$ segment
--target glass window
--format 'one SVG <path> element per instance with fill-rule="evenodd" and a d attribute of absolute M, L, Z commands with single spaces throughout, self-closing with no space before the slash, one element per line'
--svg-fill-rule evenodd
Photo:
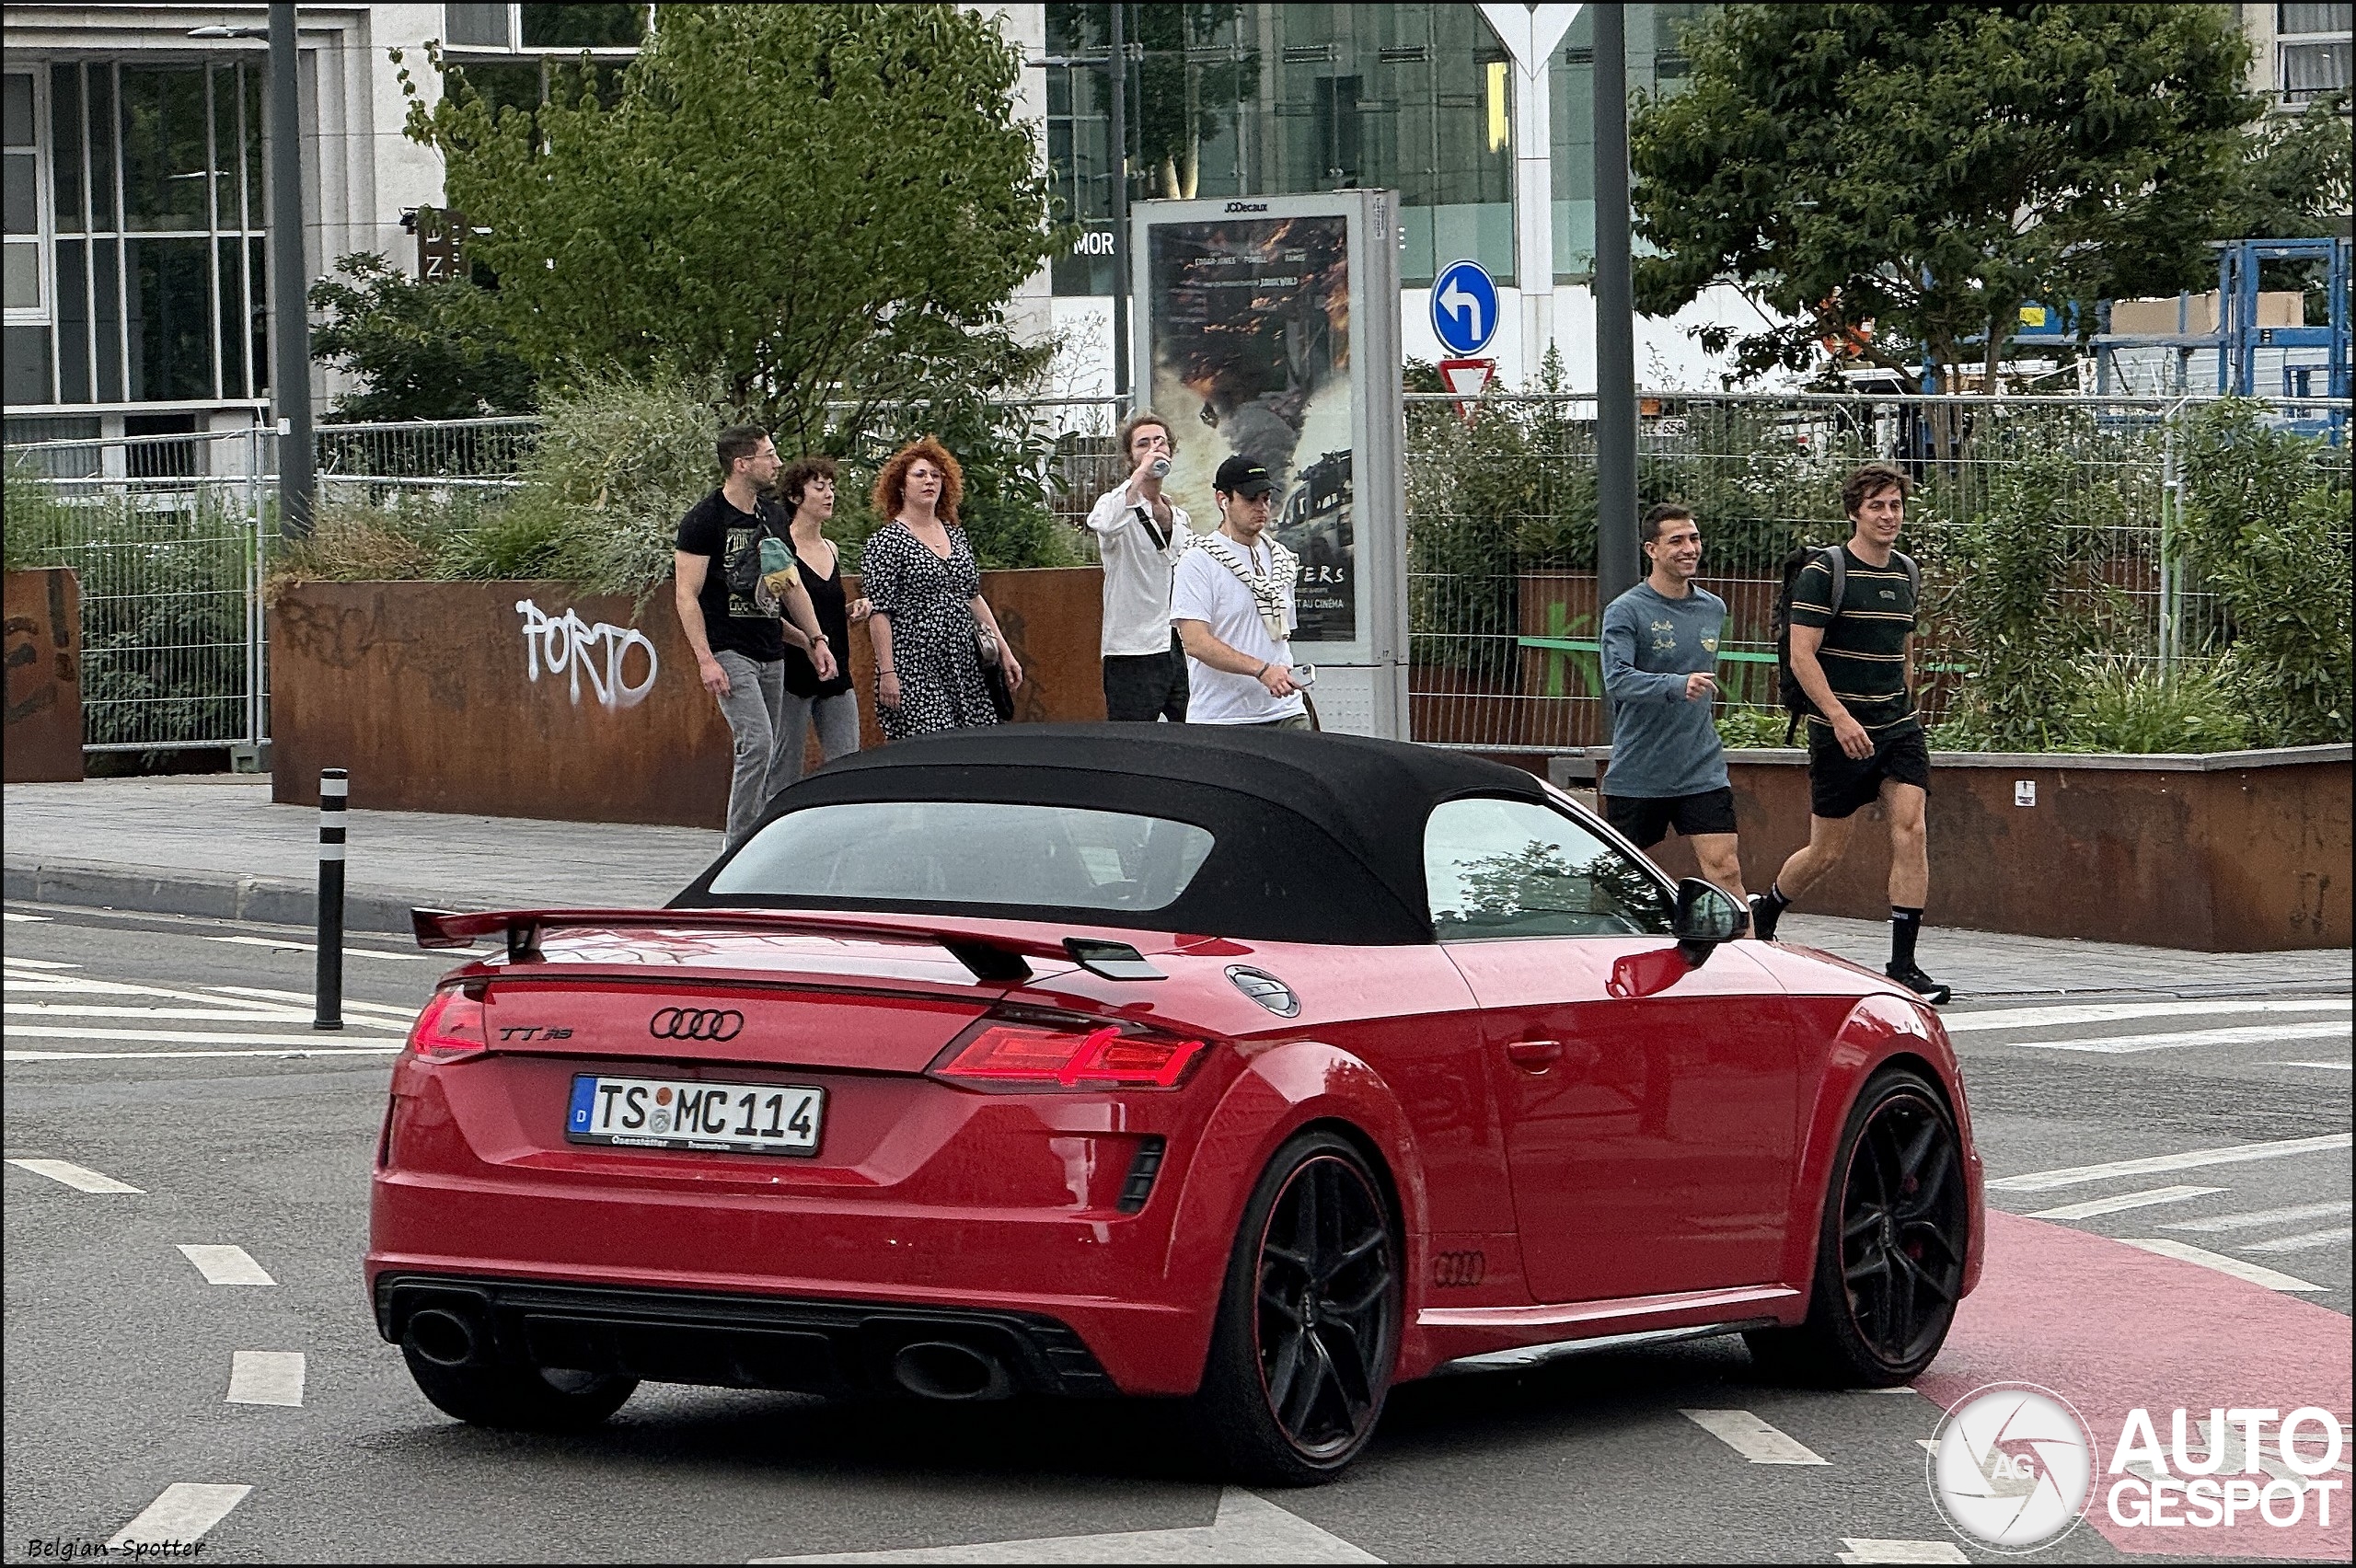
<path fill-rule="evenodd" d="M 9 404 L 40 404 L 52 401 L 50 347 L 50 330 L 47 327 L 7 325 L 5 329 L 6 342 L 5 363 L 5 401 Z"/>
<path fill-rule="evenodd" d="M 2283 4 L 2277 6 L 2276 33 L 2282 35 L 2344 33 L 2351 31 L 2351 20 L 2356 17 L 2356 6 L 2349 4 Z"/>
<path fill-rule="evenodd" d="M 81 233 L 84 229 L 81 70 L 71 65 L 53 68 L 51 74 L 52 156 L 54 192 L 53 223 L 60 233 Z"/>
<path fill-rule="evenodd" d="M 0 142 L 10 147 L 30 147 L 35 142 L 34 81 L 30 73 L 8 73 L 0 87 Z"/>
<path fill-rule="evenodd" d="M 544 99 L 544 78 L 542 63 L 536 60 L 498 62 L 479 60 L 458 64 L 456 74 L 470 89 L 481 96 L 494 112 L 513 107 L 534 115 Z"/>
<path fill-rule="evenodd" d="M 2283 90 L 2289 98 L 2310 98 L 2345 90 L 2349 86 L 2351 46 L 2350 41 L 2285 44 L 2280 48 Z"/>
<path fill-rule="evenodd" d="M 512 44 L 508 35 L 509 7 L 506 4 L 449 4 L 445 6 L 445 41 L 449 44 L 507 48 Z"/>
<path fill-rule="evenodd" d="M 600 49 L 638 47 L 644 40 L 645 6 L 635 4 L 525 4 L 520 6 L 522 42 L 525 48 Z"/>
<path fill-rule="evenodd" d="M 202 238 L 142 238 L 126 241 L 127 333 L 132 347 L 130 399 L 150 401 L 205 399 L 215 396 L 210 243 Z"/>
<path fill-rule="evenodd" d="M 1121 813 L 1015 803 L 920 801 L 818 806 L 790 813 L 762 828 L 711 882 L 713 894 L 895 900 L 1028 905 L 1053 909 L 1149 911 L 1165 907 L 1184 891 L 1213 846 L 1213 835 L 1191 824 Z"/>
<path fill-rule="evenodd" d="M 1671 896 L 1654 873 L 1558 812 L 1527 801 L 1477 798 L 1448 801 L 1434 810 L 1426 828 L 1425 851 L 1427 894 L 1436 931 L 1443 941 L 1497 937 L 1670 934 Z"/>
<path fill-rule="evenodd" d="M 1551 64 L 1550 101 L 1554 265 L 1558 282 L 1584 282 L 1592 275 L 1595 237 L 1593 190 L 1594 8 L 1585 6 L 1570 27 Z M 1683 33 L 1701 20 L 1711 7 L 1699 4 L 1652 4 L 1624 7 L 1629 110 L 1633 117 L 1641 98 L 1682 91 L 1689 72 Z"/>
<path fill-rule="evenodd" d="M 91 401 L 90 356 L 87 240 L 62 240 L 56 245 L 57 285 L 56 331 L 60 377 L 59 400 L 69 404 Z"/>
<path fill-rule="evenodd" d="M 152 232 L 204 231 L 209 228 L 210 180 L 205 70 L 202 65 L 159 67 L 125 65 L 121 70 L 123 216 L 127 230 Z"/>
<path fill-rule="evenodd" d="M 8 243 L 5 248 L 5 305 L 9 311 L 38 310 L 42 303 L 40 282 L 40 247 L 36 241 L 29 243 Z"/>
<path fill-rule="evenodd" d="M 1133 52 L 1127 88 L 1127 168 L 1131 200 L 1307 193 L 1359 186 L 1401 190 L 1403 283 L 1428 284 L 1438 265 L 1472 256 L 1505 283 L 1513 281 L 1512 170 L 1507 57 L 1473 6 L 1426 3 L 1389 5 L 1135 5 L 1126 7 L 1126 36 Z M 1110 6 L 1062 3 L 1047 6 L 1047 54 L 1076 63 L 1048 68 L 1050 161 L 1064 214 L 1097 230 L 1110 224 L 1112 168 L 1108 65 Z M 1084 238 L 1076 252 L 1055 262 L 1057 294 L 1111 292 L 1111 258 Z"/>

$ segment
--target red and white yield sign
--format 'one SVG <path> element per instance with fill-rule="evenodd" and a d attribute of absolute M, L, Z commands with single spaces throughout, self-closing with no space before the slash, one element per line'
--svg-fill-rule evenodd
<path fill-rule="evenodd" d="M 1474 419 L 1480 396 L 1495 375 L 1496 362 L 1493 359 L 1456 358 L 1438 361 L 1437 369 L 1447 390 L 1454 396 L 1457 412 L 1469 427 Z"/>

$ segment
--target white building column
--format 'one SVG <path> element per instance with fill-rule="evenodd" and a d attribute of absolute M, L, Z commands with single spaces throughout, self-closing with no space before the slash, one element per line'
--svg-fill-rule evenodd
<path fill-rule="evenodd" d="M 1488 3 L 1478 7 L 1513 59 L 1514 85 L 1516 279 L 1519 292 L 1521 363 L 1531 376 L 1554 341 L 1552 164 L 1551 160 L 1551 67 L 1553 53 L 1582 7 L 1577 4 Z"/>

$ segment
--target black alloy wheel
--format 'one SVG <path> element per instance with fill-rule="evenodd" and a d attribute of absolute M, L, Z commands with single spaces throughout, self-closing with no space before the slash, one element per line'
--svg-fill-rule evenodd
<path fill-rule="evenodd" d="M 1871 1081 L 1850 1116 L 1836 1159 L 1831 1200 L 1826 1206 L 1810 1316 L 1799 1329 L 1750 1334 L 1753 1355 L 1763 1363 L 1811 1381 L 1889 1386 L 1909 1380 L 1930 1364 L 1943 1343 L 1960 1296 L 1970 1223 L 1959 1143 L 1952 1118 L 1936 1090 L 1917 1073 L 1894 1068 Z"/>
<path fill-rule="evenodd" d="M 1336 1136 L 1313 1132 L 1295 1140 L 1272 1161 L 1244 1214 L 1198 1406 L 1205 1429 L 1245 1478 L 1275 1485 L 1313 1484 L 1338 1475 L 1369 1440 L 1381 1413 L 1396 1356 L 1403 1291 L 1393 1228 L 1381 1189 L 1356 1149 Z"/>

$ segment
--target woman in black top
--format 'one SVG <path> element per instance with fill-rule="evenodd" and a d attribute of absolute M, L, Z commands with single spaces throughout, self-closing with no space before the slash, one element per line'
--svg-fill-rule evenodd
<path fill-rule="evenodd" d="M 789 628 L 783 665 L 785 698 L 772 789 L 781 789 L 802 777 L 806 758 L 806 738 L 814 720 L 824 762 L 860 749 L 860 723 L 849 667 L 849 626 L 867 620 L 870 602 L 864 597 L 846 605 L 838 548 L 822 531 L 835 511 L 837 465 L 826 457 L 803 457 L 786 469 L 780 480 L 780 492 L 791 513 L 791 540 L 821 629 L 833 653 L 835 674 L 822 681 L 803 641 Z"/>

